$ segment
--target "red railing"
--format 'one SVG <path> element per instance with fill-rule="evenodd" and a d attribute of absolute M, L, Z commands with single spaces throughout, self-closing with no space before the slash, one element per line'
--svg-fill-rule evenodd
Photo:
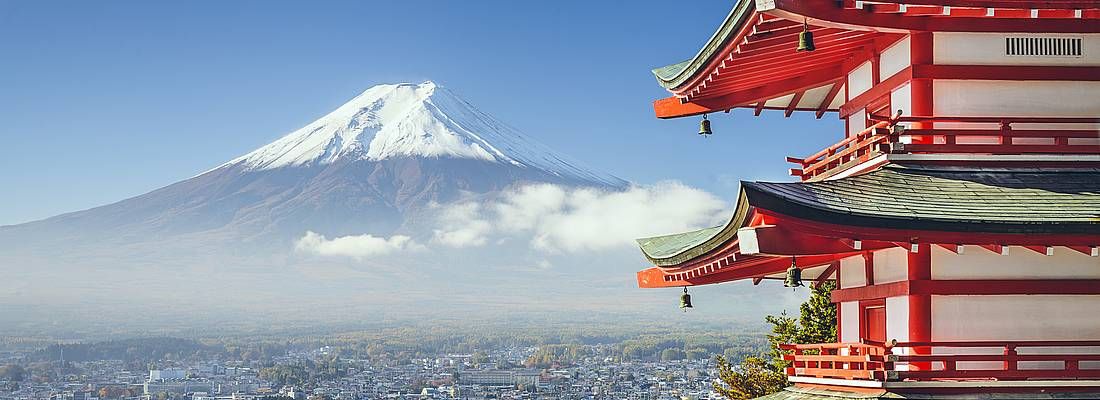
<path fill-rule="evenodd" d="M 883 381 L 982 380 L 1064 380 L 1100 378 L 1100 341 L 953 341 L 949 342 L 864 343 L 845 343 L 781 345 L 780 349 L 792 351 L 783 358 L 792 363 L 787 372 L 788 376 Z"/>
<path fill-rule="evenodd" d="M 876 123 L 872 126 L 804 159 L 788 157 L 786 161 L 799 164 L 800 168 L 791 169 L 791 174 L 806 180 L 830 176 L 882 154 L 977 154 L 1010 155 L 1037 154 L 1082 155 L 1100 154 L 1100 129 L 1094 126 L 1083 129 L 1071 125 L 1100 125 L 1100 118 L 1005 117 L 894 117 L 871 115 L 867 119 Z M 968 126 L 970 128 L 926 128 L 936 123 Z M 1043 128 L 1014 129 L 1013 124 L 1043 124 Z M 921 128 L 910 128 L 902 123 L 919 123 Z M 995 129 L 982 128 L 981 125 L 995 125 Z"/>
<path fill-rule="evenodd" d="M 883 344 L 863 343 L 825 343 L 821 344 L 781 344 L 779 348 L 792 352 L 784 355 L 784 360 L 792 362 L 786 370 L 788 376 L 800 376 L 881 381 L 892 380 L 893 376 L 888 376 L 894 369 L 892 358 L 888 347 Z"/>

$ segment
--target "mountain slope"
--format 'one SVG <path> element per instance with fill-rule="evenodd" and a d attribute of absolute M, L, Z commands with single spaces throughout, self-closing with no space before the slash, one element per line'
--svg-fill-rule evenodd
<path fill-rule="evenodd" d="M 70 247 L 130 244 L 183 237 L 194 238 L 209 237 L 224 243 L 270 243 L 285 247 L 286 241 L 310 230 L 333 234 L 390 234 L 406 226 L 406 221 L 431 204 L 444 203 L 466 196 L 491 193 L 522 182 L 547 182 L 574 186 L 623 187 L 627 182 L 586 168 L 487 115 L 433 81 L 420 84 L 381 85 L 370 88 L 327 115 L 271 143 L 195 177 L 117 203 L 16 226 L 0 227 L 0 240 L 19 238 L 30 248 L 51 249 L 58 242 Z"/>
<path fill-rule="evenodd" d="M 343 159 L 377 161 L 387 159 L 411 157 L 472 159 L 537 169 L 561 178 L 606 185 L 622 185 L 622 181 L 612 176 L 585 169 L 514 129 L 485 114 L 447 89 L 430 81 L 417 85 L 409 84 L 379 85 L 369 89 L 327 115 L 308 125 L 225 165 L 243 165 L 252 170 L 262 170 L 289 166 L 306 166 L 331 163 Z"/>

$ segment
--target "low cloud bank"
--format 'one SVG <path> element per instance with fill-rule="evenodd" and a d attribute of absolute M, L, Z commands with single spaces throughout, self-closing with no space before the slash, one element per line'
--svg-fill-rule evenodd
<path fill-rule="evenodd" d="M 327 256 L 340 256 L 361 259 L 374 256 L 382 256 L 401 251 L 420 249 L 424 247 L 419 245 L 408 236 L 400 235 L 395 235 L 388 238 L 374 236 L 370 234 L 346 236 L 329 239 L 322 235 L 308 230 L 305 235 L 296 242 L 295 250 L 299 252 Z"/>
<path fill-rule="evenodd" d="M 587 188 L 571 188 L 548 184 L 528 185 L 503 194 L 498 200 L 485 204 L 468 202 L 445 206 L 433 239 L 436 243 L 455 248 L 483 246 L 497 238 L 530 235 L 529 246 L 539 251 L 568 253 L 603 250 L 623 246 L 632 246 L 636 238 L 683 231 L 717 223 L 725 209 L 725 202 L 711 194 L 676 182 L 663 182 L 654 185 L 633 187 L 624 191 L 609 191 Z"/>
<path fill-rule="evenodd" d="M 437 206 L 430 247 L 454 248 L 473 248 L 526 240 L 528 248 L 542 253 L 563 254 L 599 251 L 613 248 L 634 246 L 637 238 L 680 232 L 720 223 L 727 211 L 725 202 L 710 193 L 675 182 L 670 181 L 646 186 L 636 186 L 620 191 L 566 187 L 549 184 L 526 185 L 504 193 L 490 201 L 467 201 Z M 422 250 L 426 248 L 408 236 L 396 235 L 386 238 L 365 234 L 329 239 L 320 234 L 310 231 L 296 242 L 296 250 L 304 253 L 360 259 L 405 251 Z M 538 267 L 550 268 L 549 264 Z"/>

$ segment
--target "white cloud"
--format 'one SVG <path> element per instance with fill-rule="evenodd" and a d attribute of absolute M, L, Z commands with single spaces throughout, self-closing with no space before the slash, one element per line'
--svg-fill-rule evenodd
<path fill-rule="evenodd" d="M 340 256 L 361 259 L 374 256 L 381 256 L 404 250 L 416 250 L 424 248 L 408 236 L 400 235 L 395 235 L 388 238 L 374 236 L 369 234 L 338 237 L 329 239 L 322 235 L 308 230 L 305 235 L 296 242 L 295 250 L 300 252 L 328 256 Z"/>
<path fill-rule="evenodd" d="M 435 241 L 453 247 L 483 246 L 492 235 L 531 234 L 530 245 L 537 250 L 552 252 L 573 252 L 598 250 L 633 245 L 636 238 L 689 230 L 718 223 L 727 211 L 725 202 L 706 192 L 675 182 L 663 182 L 648 186 L 636 186 L 624 191 L 606 191 L 588 188 L 569 188 L 547 184 L 532 185 L 521 187 L 486 205 L 470 202 L 446 206 L 440 221 L 442 228 L 436 231 Z"/>
<path fill-rule="evenodd" d="M 472 202 L 467 202 L 445 207 L 438 218 L 442 228 L 434 230 L 434 240 L 446 246 L 457 248 L 480 246 L 484 245 L 488 239 L 487 235 L 492 231 L 492 225 L 487 221 L 480 219 L 480 204 Z"/>

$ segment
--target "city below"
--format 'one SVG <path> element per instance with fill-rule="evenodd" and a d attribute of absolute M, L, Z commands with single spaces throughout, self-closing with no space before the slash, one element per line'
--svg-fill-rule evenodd
<path fill-rule="evenodd" d="M 420 343 L 404 342 L 409 337 L 398 334 L 392 340 L 363 340 L 365 336 L 345 335 L 322 338 L 201 339 L 149 338 L 32 347 L 9 337 L 0 356 L 0 400 L 31 400 L 183 399 L 187 400 L 254 399 L 704 399 L 720 398 L 712 389 L 717 377 L 713 358 L 717 353 L 738 359 L 759 350 L 764 341 L 761 334 L 705 335 L 686 341 L 674 334 L 640 334 L 618 338 L 584 336 L 564 341 L 570 344 L 538 344 L 553 335 L 508 334 L 474 338 L 431 334 Z M 367 335 L 377 337 L 395 333 Z"/>

